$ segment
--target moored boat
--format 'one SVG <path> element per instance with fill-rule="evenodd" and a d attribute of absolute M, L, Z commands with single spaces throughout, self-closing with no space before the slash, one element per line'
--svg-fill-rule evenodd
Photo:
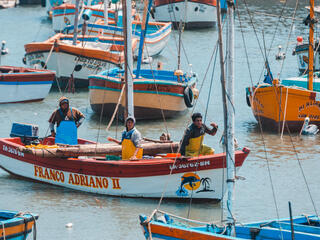
<path fill-rule="evenodd" d="M 177 28 L 179 25 L 180 21 L 184 22 L 186 29 L 199 28 L 206 28 L 213 27 L 215 24 L 217 19 L 216 14 L 216 0 L 190 0 L 186 1 L 182 0 L 154 0 L 154 16 L 156 21 L 163 22 L 172 22 L 173 26 Z"/>
<path fill-rule="evenodd" d="M 293 217 L 291 222 L 291 218 L 265 220 L 265 221 L 242 224 L 235 225 L 235 229 L 234 236 L 229 236 L 225 228 L 209 222 L 202 222 L 178 217 L 158 210 L 156 211 L 148 218 L 142 215 L 140 217 L 140 223 L 142 227 L 145 239 L 179 239 L 188 240 L 195 239 L 218 240 L 228 239 L 233 240 L 240 239 L 257 239 L 280 240 L 290 240 L 294 238 L 303 240 L 306 239 L 320 239 L 319 229 L 320 223 L 318 216 L 309 216 L 305 215 Z"/>
<path fill-rule="evenodd" d="M 28 236 L 32 231 L 33 226 L 35 229 L 36 220 L 38 219 L 38 215 L 29 213 L 18 212 L 14 211 L 0 210 L 0 239 L 17 240 L 27 239 Z M 36 232 L 34 231 L 33 233 L 35 237 Z"/>
<path fill-rule="evenodd" d="M 45 70 L 41 70 L 28 68 L 9 66 L 0 66 L 0 103 L 11 103 L 24 102 L 39 101 L 44 99 L 48 94 L 53 83 L 55 78 L 55 74 L 53 71 Z"/>
<path fill-rule="evenodd" d="M 249 105 L 251 105 L 252 110 L 255 117 L 265 128 L 279 131 L 277 132 L 292 131 L 301 131 L 306 118 L 310 119 L 310 124 L 314 124 L 320 127 L 320 92 L 317 91 L 318 81 L 314 82 L 314 77 L 318 78 L 318 74 L 314 74 L 314 45 L 314 9 L 312 5 L 310 8 L 310 16 L 304 21 L 309 27 L 309 33 L 308 56 L 305 61 L 308 63 L 307 76 L 308 77 L 296 79 L 289 79 L 285 81 L 286 85 L 282 84 L 278 79 L 274 79 L 270 70 L 268 62 L 266 60 L 267 73 L 265 77 L 264 83 L 252 87 L 247 88 L 247 97 Z M 313 0 L 311 0 L 309 4 L 314 4 Z"/>
<path fill-rule="evenodd" d="M 142 158 L 134 161 L 126 160 L 108 160 L 107 154 L 111 157 L 121 154 L 121 146 L 113 144 L 97 144 L 91 141 L 79 139 L 79 145 L 67 147 L 55 145 L 52 136 L 41 140 L 37 146 L 27 145 L 18 137 L 0 138 L 0 167 L 11 174 L 42 182 L 87 192 L 116 196 L 131 197 L 160 198 L 163 191 L 164 183 L 168 182 L 165 198 L 185 199 L 191 196 L 195 199 L 210 199 L 221 200 L 225 190 L 220 186 L 225 176 L 224 169 L 225 153 L 186 158 L 172 153 L 171 146 L 175 152 L 178 147 L 178 143 L 143 143 L 142 146 L 146 155 Z M 235 163 L 238 170 L 241 166 L 250 151 L 246 148 L 236 152 Z"/>
<path fill-rule="evenodd" d="M 306 73 L 306 72 L 308 68 L 308 59 L 309 43 L 305 42 L 303 42 L 303 38 L 300 36 L 298 36 L 297 39 L 297 43 L 293 51 L 293 55 L 296 55 L 297 57 L 297 61 L 300 74 L 301 73 Z M 314 63 L 314 71 L 320 71 L 320 54 L 319 56 L 320 50 L 319 43 L 320 42 L 316 41 L 314 47 L 315 54 Z"/>
<path fill-rule="evenodd" d="M 195 73 L 185 73 L 181 76 L 176 76 L 174 71 L 156 70 L 148 70 L 144 69 L 140 71 L 140 77 L 133 79 L 134 112 L 137 119 L 161 119 L 163 116 L 168 117 L 173 117 L 184 113 L 188 107 L 192 107 L 194 95 L 193 92 L 194 91 L 197 79 Z M 89 85 L 90 103 L 92 108 L 95 112 L 104 114 L 108 116 L 112 116 L 120 97 L 122 87 L 124 83 L 120 80 L 124 75 L 124 71 L 119 69 L 110 69 L 112 70 L 102 72 L 97 75 L 89 76 Z M 120 119 L 124 119 L 124 112 L 125 100 L 123 97 L 118 112 Z M 137 70 L 132 73 L 136 76 Z"/>
<path fill-rule="evenodd" d="M 35 68 L 43 68 L 56 71 L 56 77 L 58 78 L 60 86 L 88 87 L 89 83 L 88 78 L 89 74 L 95 74 L 107 67 L 107 64 L 113 64 L 116 66 L 121 66 L 124 61 L 124 57 L 123 38 L 96 36 L 79 35 L 75 45 L 72 44 L 73 36 L 59 33 L 44 42 L 33 42 L 25 45 L 25 57 L 26 65 Z M 133 39 L 132 42 L 133 49 L 136 47 L 137 40 Z"/>
<path fill-rule="evenodd" d="M 3 8 L 11 8 L 15 7 L 19 4 L 19 0 L 0 0 L 0 9 Z"/>
<path fill-rule="evenodd" d="M 62 32 L 66 27 L 73 26 L 74 24 L 74 20 L 76 9 L 76 5 L 71 3 L 65 3 L 58 6 L 52 8 L 52 26 L 54 31 L 57 32 Z M 94 21 L 98 19 L 104 19 L 104 5 L 102 4 L 95 4 L 97 5 L 84 6 L 80 13 L 86 13 L 87 18 L 92 17 L 90 18 L 95 20 Z M 108 14 L 108 19 L 114 21 L 116 18 L 116 11 L 120 11 L 121 9 L 120 5 L 118 4 L 112 4 L 107 8 Z M 80 22 L 81 24 L 83 21 L 83 17 L 81 17 Z"/>
<path fill-rule="evenodd" d="M 148 22 L 147 31 L 144 42 L 145 44 L 145 52 L 144 50 L 145 57 L 151 56 L 152 57 L 160 54 L 167 44 L 169 40 L 171 32 L 171 28 L 172 24 L 169 22 L 166 23 L 162 22 Z M 118 23 L 118 24 L 114 21 L 108 21 L 107 26 L 104 21 L 100 19 L 93 24 L 87 24 L 87 30 L 91 35 L 95 34 L 102 34 L 105 36 L 110 36 L 123 37 L 123 27 L 122 23 Z M 137 39 L 139 45 L 140 40 L 141 30 L 141 26 L 142 22 L 134 20 L 132 23 L 132 38 Z M 74 27 L 71 26 L 64 29 L 69 33 L 72 33 Z M 136 48 L 134 52 L 134 57 L 138 57 L 138 48 Z M 79 24 L 78 30 L 82 28 L 83 24 Z"/>

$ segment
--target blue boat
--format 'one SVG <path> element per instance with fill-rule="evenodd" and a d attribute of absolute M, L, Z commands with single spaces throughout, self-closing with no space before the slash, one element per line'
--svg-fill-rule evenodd
<path fill-rule="evenodd" d="M 38 215 L 29 213 L 25 213 L 13 211 L 0 210 L 0 240 L 25 240 L 32 231 L 32 229 L 34 229 L 34 233 L 33 231 L 34 237 L 36 234 L 36 220 L 38 219 Z"/>
<path fill-rule="evenodd" d="M 304 240 L 309 239 L 311 240 L 320 239 L 320 221 L 318 216 L 308 216 L 304 215 L 295 217 L 292 218 L 292 225 L 290 218 L 288 218 L 277 220 L 270 220 L 239 225 L 235 225 L 235 237 L 230 236 L 227 234 L 226 227 L 221 227 L 211 223 L 200 222 L 171 215 L 168 214 L 161 211 L 157 211 L 149 218 L 140 214 L 140 223 L 143 229 L 143 232 L 146 239 L 164 239 L 168 240 L 173 239 L 178 240 L 204 239 L 208 240 L 225 239 L 257 239 L 280 240 Z"/>

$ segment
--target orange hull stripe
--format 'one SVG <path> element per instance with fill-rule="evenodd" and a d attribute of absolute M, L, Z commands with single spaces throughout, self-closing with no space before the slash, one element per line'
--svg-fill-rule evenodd
<path fill-rule="evenodd" d="M 6 237 L 7 236 L 21 233 L 22 235 L 25 231 L 25 224 L 23 223 L 24 224 L 20 224 L 16 226 L 8 227 L 5 228 L 5 230 L 4 232 L 2 227 L 0 227 L 0 236 L 2 237 L 4 233 Z M 33 222 L 28 222 L 27 225 L 27 231 L 31 231 L 32 230 Z"/>
<path fill-rule="evenodd" d="M 179 229 L 168 227 L 156 225 L 153 225 L 151 222 L 151 229 L 152 233 L 159 234 L 172 237 L 175 238 L 187 240 L 195 240 L 193 239 L 202 240 L 220 240 L 227 239 L 229 238 L 215 236 L 211 236 L 206 234 L 193 232 L 181 229 Z"/>

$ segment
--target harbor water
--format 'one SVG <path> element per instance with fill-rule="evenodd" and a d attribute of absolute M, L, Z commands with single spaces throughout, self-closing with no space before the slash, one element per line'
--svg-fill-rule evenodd
<path fill-rule="evenodd" d="M 265 132 L 261 133 L 259 126 L 246 102 L 245 95 L 245 88 L 263 80 L 264 60 L 262 54 L 270 49 L 269 60 L 274 77 L 290 77 L 299 75 L 296 57 L 291 55 L 298 34 L 307 39 L 308 30 L 302 22 L 309 12 L 305 8 L 307 1 L 300 2 L 297 7 L 294 24 L 292 24 L 296 2 L 292 0 L 288 1 L 282 13 L 284 3 L 275 0 L 265 1 L 249 0 L 239 2 L 235 18 L 235 135 L 241 147 L 251 148 L 251 153 L 237 175 L 246 178 L 236 182 L 234 209 L 234 217 L 241 223 L 265 219 L 272 219 L 289 216 L 288 201 L 291 201 L 294 215 L 303 214 L 316 214 L 320 204 L 319 172 L 320 166 L 320 136 L 300 136 L 296 133 L 292 134 L 284 133 L 282 140 L 279 133 Z M 19 178 L 0 170 L 0 209 L 36 212 L 41 216 L 37 222 L 37 239 L 144 239 L 138 220 L 139 214 L 150 214 L 158 205 L 159 199 L 141 199 L 112 197 L 85 193 Z M 168 130 L 173 140 L 179 141 L 186 127 L 190 124 L 192 111 L 199 111 L 205 115 L 207 108 L 206 123 L 215 122 L 220 126 L 216 136 L 205 136 L 205 143 L 215 148 L 216 153 L 223 151 L 219 143 L 223 130 L 223 114 L 220 81 L 219 58 L 214 69 L 214 56 L 212 56 L 218 37 L 217 28 L 199 30 L 185 31 L 182 35 L 181 65 L 184 70 L 197 72 L 199 80 L 197 84 L 200 94 L 194 110 L 190 109 L 185 115 L 172 119 L 138 122 L 137 127 L 145 137 L 158 139 L 160 135 Z M 0 104 L 0 137 L 9 137 L 12 123 L 17 122 L 30 123 L 39 125 L 39 135 L 43 137 L 49 135 L 48 120 L 53 110 L 57 108 L 59 98 L 62 94 L 70 98 L 70 105 L 85 113 L 86 119 L 77 132 L 80 137 L 95 141 L 106 142 L 108 136 L 119 138 L 123 127 L 122 123 L 115 121 L 108 133 L 105 128 L 110 120 L 93 113 L 90 107 L 88 90 L 75 91 L 75 94 L 53 90 L 44 101 L 32 103 Z M 53 35 L 51 23 L 46 14 L 46 10 L 39 5 L 31 5 L 0 10 L 0 41 L 5 40 L 10 52 L 0 58 L 0 65 L 23 66 L 24 44 L 34 41 L 43 41 Z M 220 221 L 224 207 L 223 203 L 206 202 L 202 203 L 163 200 L 160 209 L 185 217 L 206 221 Z M 163 62 L 163 69 L 173 70 L 177 69 L 177 56 L 178 32 L 173 30 L 169 43 L 159 57 L 153 59 L 154 67 L 158 61 Z M 274 59 L 280 44 L 287 57 L 283 63 Z M 211 80 L 212 84 L 208 110 L 207 105 Z M 73 228 L 65 228 L 66 223 L 73 223 Z M 281 12 L 285 17 L 279 20 Z M 142 67 L 148 68 L 149 64 Z M 247 62 L 248 55 L 249 69 Z"/>

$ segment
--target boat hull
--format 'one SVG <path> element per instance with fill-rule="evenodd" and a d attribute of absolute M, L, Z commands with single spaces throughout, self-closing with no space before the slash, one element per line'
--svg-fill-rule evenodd
<path fill-rule="evenodd" d="M 144 57 L 152 56 L 156 56 L 160 54 L 167 44 L 170 38 L 172 23 L 153 22 L 149 22 L 148 25 L 144 43 L 144 49 L 143 53 Z M 106 36 L 111 36 L 115 35 L 119 36 L 123 36 L 123 28 L 116 26 L 114 21 L 110 22 L 109 21 L 110 25 L 105 26 L 103 21 L 98 21 L 94 24 L 88 24 L 87 28 L 90 33 L 98 34 L 102 34 Z M 141 21 L 133 21 L 132 26 L 132 37 L 137 39 L 139 47 L 140 42 L 141 28 Z M 139 48 L 137 47 L 134 52 L 134 57 L 137 57 L 138 55 Z M 70 29 L 71 33 L 73 30 L 73 26 Z M 79 25 L 78 29 L 82 27 L 82 25 Z"/>
<path fill-rule="evenodd" d="M 272 85 L 262 85 L 264 86 L 250 89 L 250 100 L 253 113 L 258 122 L 260 122 L 264 128 L 274 131 L 288 131 L 287 126 L 292 131 L 300 131 L 307 116 L 310 118 L 310 124 L 315 124 L 320 126 L 320 93 L 307 90 L 302 88 L 285 86 L 281 85 L 276 86 Z"/>
<path fill-rule="evenodd" d="M 189 29 L 196 28 L 209 28 L 214 26 L 217 20 L 216 13 L 216 7 L 214 3 L 216 1 L 188 1 L 187 5 L 187 9 L 185 12 L 185 1 L 177 1 L 157 0 L 155 3 L 155 13 L 154 13 L 156 21 L 171 22 L 176 29 L 179 25 L 181 19 L 185 24 L 185 28 Z"/>
<path fill-rule="evenodd" d="M 88 75 L 96 74 L 111 65 L 115 66 L 119 66 L 124 63 L 123 44 L 123 38 L 90 37 L 88 36 L 83 42 L 87 47 L 83 47 L 81 42 L 76 45 L 77 46 L 72 45 L 72 36 L 70 35 L 58 34 L 44 42 L 25 44 L 26 55 L 26 65 L 34 68 L 41 69 L 45 68 L 56 71 L 56 78 L 61 81 L 60 87 L 68 87 L 64 84 L 71 84 L 71 87 L 88 87 Z M 133 50 L 136 46 L 137 41 L 133 40 Z M 73 78 L 70 77 L 72 73 Z"/>
<path fill-rule="evenodd" d="M 33 215 L 29 213 L 27 214 L 17 212 L 0 210 L 0 220 L 1 224 L 0 231 L 0 239 L 21 240 L 26 239 L 28 235 L 32 232 L 32 228 L 35 223 L 35 220 L 38 219 L 38 215 Z"/>
<path fill-rule="evenodd" d="M 237 225 L 235 227 L 235 237 L 228 235 L 226 230 L 227 226 L 223 227 L 220 227 L 214 224 L 201 222 L 168 215 L 165 216 L 157 216 L 158 219 L 153 219 L 149 220 L 146 216 L 140 215 L 140 222 L 146 240 L 147 239 L 152 239 L 165 240 L 172 239 L 191 240 L 195 239 L 204 240 L 215 240 L 258 239 L 281 240 L 290 240 L 293 238 L 291 228 L 294 227 L 294 239 L 304 240 L 305 239 L 320 240 L 319 228 L 319 218 L 316 216 L 307 216 L 305 215 L 293 217 L 293 224 L 292 226 L 289 219 L 276 219 L 259 222 Z M 176 223 L 175 218 L 180 221 Z"/>
<path fill-rule="evenodd" d="M 44 71 L 33 69 L 23 68 L 19 67 L 3 66 L 0 69 L 0 103 L 10 103 L 27 102 L 38 101 L 42 100 L 47 96 L 49 92 L 55 77 L 55 73 L 50 71 Z M 13 72 L 11 73 L 7 71 Z"/>
<path fill-rule="evenodd" d="M 0 166 L 6 171 L 12 174 L 26 178 L 46 183 L 81 191 L 114 196 L 151 198 L 160 198 L 166 185 L 165 198 L 187 199 L 191 196 L 195 199 L 211 199 L 220 200 L 223 196 L 225 189 L 222 189 L 222 184 L 226 175 L 224 166 L 225 164 L 225 154 L 217 154 L 188 159 L 178 160 L 167 158 L 149 158 L 133 161 L 107 161 L 102 158 L 59 158 L 57 157 L 47 158 L 20 151 L 16 144 L 7 139 L 0 139 L 0 152 L 3 156 L 0 159 Z M 236 167 L 240 168 L 249 152 L 248 148 L 236 152 Z M 182 182 L 187 179 L 190 181 Z"/>
<path fill-rule="evenodd" d="M 167 80 L 162 80 L 158 78 L 156 71 L 154 73 L 156 80 L 153 80 L 143 76 L 145 71 L 147 76 L 153 76 L 150 71 L 142 70 L 142 78 L 134 79 L 133 84 L 134 92 L 133 97 L 135 116 L 138 119 L 161 119 L 164 117 L 174 117 L 183 114 L 188 110 L 184 98 L 184 90 L 186 87 L 195 88 L 196 80 L 194 79 L 187 83 L 178 83 L 177 81 Z M 92 108 L 96 113 L 105 115 L 111 117 L 113 114 L 117 104 L 118 104 L 122 85 L 121 79 L 109 76 L 107 77 L 103 75 L 89 76 L 90 85 L 89 87 L 90 103 Z M 120 102 L 118 113 L 118 117 L 123 121 L 124 115 L 125 98 L 122 98 Z M 170 78 L 174 76 L 173 71 L 170 76 Z"/>

